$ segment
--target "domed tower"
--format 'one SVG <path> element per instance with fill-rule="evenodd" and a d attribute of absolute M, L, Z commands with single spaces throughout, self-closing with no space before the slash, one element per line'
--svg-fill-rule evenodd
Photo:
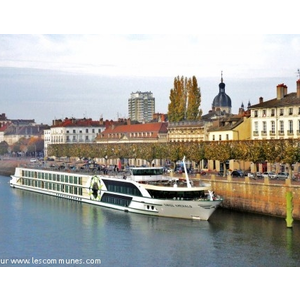
<path fill-rule="evenodd" d="M 223 72 L 221 72 L 221 82 L 219 85 L 219 93 L 214 99 L 212 105 L 212 110 L 215 111 L 220 111 L 220 113 L 226 113 L 231 114 L 231 109 L 232 105 L 231 103 L 231 99 L 225 92 L 225 84 L 223 81 Z"/>

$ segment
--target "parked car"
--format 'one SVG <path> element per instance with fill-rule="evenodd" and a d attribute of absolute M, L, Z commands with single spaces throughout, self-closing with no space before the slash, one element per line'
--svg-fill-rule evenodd
<path fill-rule="evenodd" d="M 265 172 L 261 175 L 264 177 L 268 177 L 272 179 L 276 179 L 277 177 L 277 175 L 273 172 Z"/>
<path fill-rule="evenodd" d="M 285 172 L 281 172 L 277 174 L 277 179 L 287 179 L 289 176 L 289 174 Z"/>
<path fill-rule="evenodd" d="M 256 172 L 256 178 L 263 178 L 263 174 L 260 172 Z"/>
<path fill-rule="evenodd" d="M 279 172 L 277 175 L 277 179 L 285 179 L 289 178 L 289 173 L 285 172 Z M 296 176 L 294 175 L 292 175 L 292 180 L 295 180 L 296 178 Z"/>
<path fill-rule="evenodd" d="M 231 176 L 234 177 L 244 177 L 244 175 L 243 171 L 239 170 L 234 170 L 233 172 L 232 170 Z"/>

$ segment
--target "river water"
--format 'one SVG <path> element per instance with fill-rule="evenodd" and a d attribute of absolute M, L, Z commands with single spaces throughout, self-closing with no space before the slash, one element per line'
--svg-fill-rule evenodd
<path fill-rule="evenodd" d="M 266 216 L 228 211 L 220 208 L 215 212 L 209 221 L 195 221 L 153 217 L 126 213 L 91 205 L 44 195 L 9 188 L 9 177 L 0 176 L 0 267 L 24 266 L 29 267 L 55 267 L 81 266 L 88 267 L 242 267 L 300 266 L 300 222 L 294 221 L 292 229 L 286 227 L 285 220 Z"/>

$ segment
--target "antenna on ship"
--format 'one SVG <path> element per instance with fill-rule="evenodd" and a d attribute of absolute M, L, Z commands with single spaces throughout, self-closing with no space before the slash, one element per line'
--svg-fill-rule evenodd
<path fill-rule="evenodd" d="M 190 183 L 186 167 L 185 161 L 185 157 L 184 155 L 182 162 L 183 160 L 183 164 L 186 178 L 187 183 L 187 187 L 190 188 L 191 188 L 191 183 Z"/>

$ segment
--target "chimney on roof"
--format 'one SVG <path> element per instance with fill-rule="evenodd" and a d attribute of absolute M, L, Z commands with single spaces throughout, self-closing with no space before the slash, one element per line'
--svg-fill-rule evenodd
<path fill-rule="evenodd" d="M 263 103 L 263 97 L 259 97 L 259 104 Z"/>
<path fill-rule="evenodd" d="M 297 82 L 297 98 L 300 98 L 300 79 L 298 79 Z"/>
<path fill-rule="evenodd" d="M 287 87 L 286 85 L 282 83 L 282 84 L 277 85 L 277 100 L 279 100 L 283 99 L 286 94 L 287 96 Z"/>

